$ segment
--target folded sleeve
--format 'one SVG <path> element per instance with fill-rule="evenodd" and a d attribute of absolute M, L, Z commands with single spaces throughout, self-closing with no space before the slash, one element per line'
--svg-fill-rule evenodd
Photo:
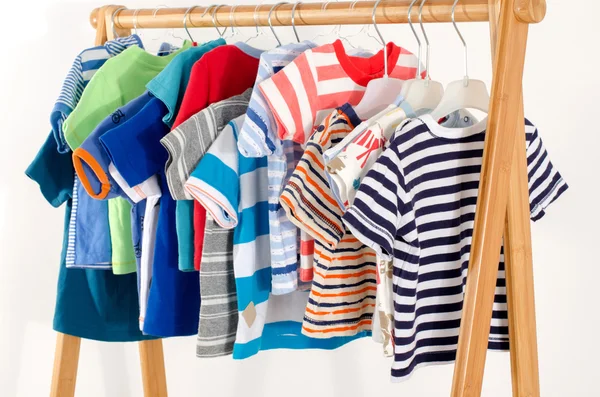
<path fill-rule="evenodd" d="M 114 166 L 129 186 L 137 186 L 155 174 L 161 174 L 168 155 L 159 141 L 168 131 L 167 127 L 162 121 L 162 117 L 167 113 L 167 109 L 159 99 L 152 98 L 133 118 L 102 135 L 101 139 L 104 147 Z"/>
<path fill-rule="evenodd" d="M 308 143 L 305 152 L 292 175 L 288 181 L 280 197 L 280 204 L 290 220 L 299 228 L 329 248 L 334 249 L 345 234 L 345 230 L 342 219 L 343 212 L 334 198 L 327 180 L 323 166 L 322 148 L 319 142 L 320 134 L 318 131 Z"/>
<path fill-rule="evenodd" d="M 238 223 L 238 211 L 240 195 L 239 188 L 239 176 L 238 172 L 239 164 L 237 145 L 231 124 L 229 124 L 221 133 L 194 170 L 185 185 L 186 190 L 207 210 L 217 224 L 224 228 L 234 228 Z"/>
<path fill-rule="evenodd" d="M 395 151 L 389 148 L 383 154 L 364 178 L 356 195 L 354 203 L 347 211 L 343 217 L 344 222 L 356 238 L 366 245 L 372 248 L 385 260 L 392 260 L 394 256 L 394 244 L 397 236 L 403 234 L 402 229 L 414 224 L 414 219 L 410 218 L 411 202 L 405 188 L 404 179 L 399 170 L 399 158 Z"/>
<path fill-rule="evenodd" d="M 28 177 L 38 183 L 41 192 L 45 199 L 54 207 L 58 207 L 69 199 L 72 195 L 74 183 L 74 171 L 70 152 L 59 153 L 57 149 L 56 140 L 51 132 L 34 159 L 25 172 Z"/>
<path fill-rule="evenodd" d="M 528 183 L 530 199 L 530 215 L 532 220 L 536 221 L 542 218 L 545 214 L 546 208 L 565 192 L 568 188 L 567 184 L 563 179 L 561 175 L 550 160 L 548 153 L 540 137 L 537 128 L 533 132 L 527 134 L 528 148 L 527 146 L 528 179 Z M 528 129 L 534 129 L 531 126 L 527 126 Z"/>
<path fill-rule="evenodd" d="M 260 89 L 276 121 L 278 134 L 281 139 L 289 138 L 299 143 L 304 144 L 312 132 L 317 110 L 313 107 L 317 104 L 316 91 L 316 84 L 307 56 L 306 51 L 272 77 L 259 84 Z"/>

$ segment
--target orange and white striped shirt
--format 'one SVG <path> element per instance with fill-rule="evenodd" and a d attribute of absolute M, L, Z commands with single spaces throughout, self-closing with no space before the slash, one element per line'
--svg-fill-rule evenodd
<path fill-rule="evenodd" d="M 357 240 L 346 228 L 342 220 L 343 212 L 334 197 L 325 175 L 323 156 L 323 151 L 338 143 L 355 128 L 360 121 L 349 104 L 333 111 L 322 123 L 308 142 L 303 156 L 287 184 L 280 198 L 281 205 L 292 222 L 315 239 L 315 261 L 313 282 L 304 318 L 302 331 L 305 335 L 316 338 L 327 338 L 341 336 L 353 336 L 365 331 L 371 331 L 376 297 L 376 255 L 374 251 Z"/>
<path fill-rule="evenodd" d="M 368 58 L 350 56 L 346 53 L 341 41 L 337 40 L 332 44 L 321 46 L 307 51 L 270 78 L 260 83 L 259 87 L 267 101 L 276 119 L 278 134 L 281 139 L 290 139 L 302 144 L 306 142 L 314 130 L 332 110 L 346 103 L 357 105 L 363 97 L 368 82 L 384 75 L 384 65 L 383 50 Z M 417 73 L 418 59 L 410 52 L 390 42 L 387 46 L 388 66 L 389 77 L 404 80 L 414 79 Z"/>

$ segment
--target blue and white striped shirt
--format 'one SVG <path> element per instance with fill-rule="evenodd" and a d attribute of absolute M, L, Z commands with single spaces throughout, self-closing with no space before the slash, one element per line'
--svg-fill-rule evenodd
<path fill-rule="evenodd" d="M 269 226 L 272 274 L 272 294 L 279 295 L 289 293 L 298 289 L 298 230 L 287 218 L 279 203 L 279 197 L 284 186 L 294 170 L 303 153 L 302 146 L 291 141 L 282 141 L 278 138 L 275 119 L 258 85 L 278 72 L 307 50 L 316 47 L 314 43 L 306 41 L 301 43 L 294 43 L 282 46 L 266 52 L 261 55 L 258 73 L 244 124 L 241 128 L 238 143 L 239 150 L 245 157 L 259 157 L 268 156 L 268 169 L 269 181 L 268 186 Z"/>
<path fill-rule="evenodd" d="M 384 259 L 393 261 L 394 321 L 394 362 L 392 368 L 392 381 L 399 381 L 407 378 L 415 368 L 426 365 L 450 362 L 455 359 L 468 266 L 485 137 L 486 120 L 465 128 L 446 128 L 439 125 L 431 116 L 427 115 L 408 122 L 395 133 L 389 146 L 364 178 L 358 191 L 353 205 L 343 217 L 344 222 L 358 239 L 375 250 Z M 536 220 L 542 217 L 546 208 L 567 189 L 567 185 L 552 164 L 535 127 L 526 120 L 527 154 L 531 219 Z M 503 254 L 501 252 L 489 341 L 489 349 L 508 350 L 508 326 Z"/>

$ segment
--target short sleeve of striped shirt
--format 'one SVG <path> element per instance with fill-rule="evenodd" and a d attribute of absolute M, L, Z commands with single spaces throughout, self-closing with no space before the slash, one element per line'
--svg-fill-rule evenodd
<path fill-rule="evenodd" d="M 528 174 L 530 201 L 530 209 L 531 219 L 536 221 L 542 218 L 545 214 L 546 208 L 560 196 L 568 187 L 568 186 L 558 171 L 553 165 L 549 158 L 548 153 L 539 135 L 538 130 L 526 119 L 527 151 Z"/>
<path fill-rule="evenodd" d="M 277 126 L 273 114 L 266 101 L 265 97 L 259 88 L 259 84 L 273 76 L 304 52 L 316 46 L 314 43 L 306 41 L 301 43 L 293 43 L 279 47 L 261 54 L 257 77 L 244 123 L 239 135 L 238 142 L 240 153 L 247 157 L 260 157 L 273 154 L 278 148 Z"/>
<path fill-rule="evenodd" d="M 275 117 L 278 134 L 281 139 L 290 138 L 299 143 L 304 143 L 306 137 L 310 135 L 314 126 L 316 112 L 313 106 L 317 101 L 316 88 L 316 77 L 309 63 L 309 56 L 313 50 L 308 50 L 297 58 L 278 73 L 261 83 L 259 87 Z"/>
<path fill-rule="evenodd" d="M 332 249 L 336 247 L 345 234 L 345 228 L 342 221 L 343 213 L 333 195 L 325 175 L 323 159 L 323 151 L 342 140 L 354 127 L 359 120 L 348 104 L 335 111 L 324 120 L 307 143 L 305 151 L 300 161 L 280 197 L 280 202 L 289 219 L 302 229 L 308 232 L 311 236 Z"/>
<path fill-rule="evenodd" d="M 193 172 L 185 185 L 188 192 L 205 207 L 217 224 L 222 228 L 231 229 L 237 225 L 238 221 L 239 186 L 238 163 L 239 163 L 237 145 L 233 127 L 230 122 L 222 131 Z"/>
<path fill-rule="evenodd" d="M 354 203 L 346 212 L 343 219 L 351 231 L 361 242 L 370 247 L 385 260 L 392 260 L 394 256 L 394 242 L 401 233 L 402 226 L 415 219 L 409 216 L 412 205 L 410 195 L 406 187 L 398 153 L 391 148 L 383 152 L 383 153 L 364 178 L 356 195 Z M 406 236 L 407 242 L 413 241 L 416 236 Z"/>

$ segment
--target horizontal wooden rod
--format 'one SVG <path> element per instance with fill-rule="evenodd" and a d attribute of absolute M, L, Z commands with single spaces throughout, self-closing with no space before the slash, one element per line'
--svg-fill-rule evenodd
<path fill-rule="evenodd" d="M 300 3 L 295 10 L 295 26 L 313 25 L 362 24 L 371 24 L 374 1 L 358 1 L 352 6 L 353 2 L 340 2 L 320 3 Z M 125 9 L 117 12 L 114 21 L 116 27 L 129 29 L 138 28 L 182 28 L 185 14 L 188 8 L 152 8 L 148 9 Z M 260 5 L 246 5 L 234 6 L 226 5 L 220 6 L 215 13 L 215 20 L 218 26 L 225 27 L 233 25 L 240 27 L 268 26 L 268 15 L 274 4 L 264 4 Z M 381 1 L 377 9 L 376 18 L 378 24 L 408 23 L 408 10 L 411 0 Z M 488 22 L 488 0 L 461 0 L 456 8 L 455 16 L 456 22 Z M 425 4 L 422 17 L 424 22 L 451 22 L 451 13 L 453 0 L 430 0 Z M 213 27 L 212 15 L 214 7 L 210 9 L 202 16 L 208 7 L 197 6 L 188 15 L 187 28 Z M 291 26 L 293 1 L 289 3 L 277 6 L 272 12 L 271 21 L 273 26 Z M 99 8 L 91 12 L 90 20 L 92 25 L 96 29 Z M 414 23 L 418 22 L 418 2 L 412 11 L 412 19 Z"/>

